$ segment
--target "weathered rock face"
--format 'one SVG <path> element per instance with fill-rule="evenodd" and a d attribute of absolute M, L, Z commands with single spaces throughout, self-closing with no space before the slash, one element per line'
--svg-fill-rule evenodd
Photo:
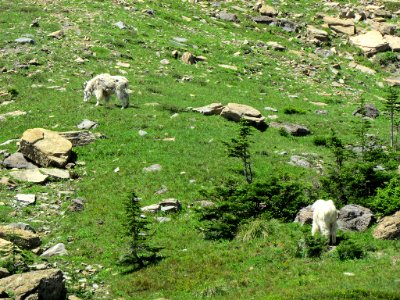
<path fill-rule="evenodd" d="M 373 30 L 363 34 L 352 37 L 350 37 L 350 42 L 361 49 L 366 56 L 371 56 L 379 52 L 385 51 L 389 49 L 389 45 L 380 32 L 376 30 Z"/>
<path fill-rule="evenodd" d="M 221 116 L 225 117 L 226 119 L 231 120 L 238 122 L 242 119 L 249 121 L 253 125 L 258 129 L 263 130 L 269 126 L 265 122 L 265 117 L 262 116 L 260 112 L 252 107 L 246 105 L 234 103 L 228 103 L 221 112 Z"/>
<path fill-rule="evenodd" d="M 300 223 L 301 225 L 308 224 L 312 225 L 313 215 L 312 205 L 309 205 L 309 206 L 302 208 L 297 214 L 295 218 L 294 222 Z"/>
<path fill-rule="evenodd" d="M 338 228 L 342 230 L 360 231 L 364 231 L 374 222 L 375 218 L 371 210 L 367 208 L 357 205 L 349 204 L 340 209 L 339 213 L 338 222 Z"/>
<path fill-rule="evenodd" d="M 393 215 L 382 218 L 379 222 L 373 234 L 374 237 L 380 239 L 387 239 L 389 240 L 400 239 L 400 210 Z"/>
<path fill-rule="evenodd" d="M 66 290 L 62 271 L 58 269 L 48 269 L 9 276 L 0 280 L 0 295 L 4 295 L 9 297 L 13 296 L 16 299 L 22 300 L 23 299 L 32 300 L 36 299 L 57 300 L 62 300 L 66 299 Z"/>
<path fill-rule="evenodd" d="M 384 38 L 387 43 L 388 43 L 391 50 L 395 52 L 396 52 L 400 51 L 400 37 L 388 35 L 387 34 Z"/>
<path fill-rule="evenodd" d="M 194 108 L 193 107 L 193 111 L 198 112 L 204 115 L 219 115 L 222 111 L 224 108 L 225 107 L 221 104 L 223 103 L 213 103 L 202 107 Z"/>
<path fill-rule="evenodd" d="M 72 143 L 68 140 L 55 132 L 40 128 L 36 128 L 34 129 L 29 129 L 24 132 L 20 144 L 19 151 L 26 157 L 33 161 L 37 164 L 44 167 L 64 167 L 67 163 L 70 157 L 72 149 Z"/>
<path fill-rule="evenodd" d="M 30 231 L 17 228 L 13 228 L 6 226 L 0 226 L 0 238 L 11 241 L 19 247 L 23 249 L 33 249 L 38 247 L 41 245 L 41 241 L 38 235 Z"/>

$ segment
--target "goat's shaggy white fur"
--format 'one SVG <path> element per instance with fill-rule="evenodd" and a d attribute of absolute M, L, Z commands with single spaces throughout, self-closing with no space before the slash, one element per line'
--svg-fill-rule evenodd
<path fill-rule="evenodd" d="M 332 200 L 318 200 L 312 205 L 313 213 L 312 233 L 313 237 L 318 231 L 324 236 L 329 238 L 331 243 L 334 244 L 336 243 L 336 236 L 337 224 L 338 212 Z"/>
<path fill-rule="evenodd" d="M 105 73 L 96 76 L 84 84 L 84 101 L 87 102 L 93 93 L 97 99 L 96 106 L 99 106 L 100 100 L 104 100 L 107 104 L 112 94 L 116 94 L 117 98 L 121 101 L 122 109 L 128 107 L 129 103 L 129 95 L 127 91 L 128 87 L 128 81 L 126 77 L 120 76 L 113 76 L 109 74 Z"/>

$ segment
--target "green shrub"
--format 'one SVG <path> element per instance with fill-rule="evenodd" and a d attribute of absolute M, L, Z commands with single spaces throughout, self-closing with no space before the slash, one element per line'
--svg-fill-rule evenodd
<path fill-rule="evenodd" d="M 336 250 L 338 254 L 338 256 L 340 260 L 359 259 L 363 258 L 366 254 L 361 245 L 351 240 L 345 240 L 336 247 Z"/>
<path fill-rule="evenodd" d="M 327 138 L 323 136 L 316 136 L 315 138 L 314 136 L 313 142 L 315 146 L 327 146 Z"/>
<path fill-rule="evenodd" d="M 327 250 L 328 246 L 328 240 L 324 237 L 319 235 L 313 236 L 311 234 L 308 230 L 306 233 L 304 228 L 304 238 L 300 240 L 297 247 L 296 254 L 297 257 L 308 258 L 319 258 Z"/>
<path fill-rule="evenodd" d="M 397 54 L 393 52 L 384 52 L 378 54 L 375 59 L 381 66 L 386 66 L 399 62 L 399 59 Z"/>
<path fill-rule="evenodd" d="M 295 180 L 285 177 L 271 176 L 264 181 L 251 184 L 238 184 L 231 181 L 223 184 L 210 191 L 203 192 L 203 195 L 209 199 L 214 201 L 216 205 L 210 207 L 206 207 L 199 210 L 199 219 L 202 223 L 201 229 L 204 233 L 206 239 L 231 239 L 235 237 L 239 227 L 246 220 L 263 215 L 267 218 L 277 219 L 286 222 L 292 222 L 299 209 L 307 205 L 312 201 L 306 197 L 307 187 Z"/>
<path fill-rule="evenodd" d="M 400 209 L 400 181 L 399 177 L 392 178 L 387 186 L 383 188 L 378 188 L 376 197 L 373 200 L 370 206 L 376 215 L 376 216 L 381 217 L 389 215 L 394 213 Z"/>
<path fill-rule="evenodd" d="M 303 110 L 302 110 L 295 108 L 285 108 L 283 112 L 285 113 L 283 114 L 290 114 L 288 115 L 295 114 L 303 114 L 307 113 Z"/>

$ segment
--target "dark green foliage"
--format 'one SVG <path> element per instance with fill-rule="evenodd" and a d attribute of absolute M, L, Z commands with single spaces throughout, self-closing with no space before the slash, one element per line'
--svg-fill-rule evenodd
<path fill-rule="evenodd" d="M 315 136 L 313 140 L 314 145 L 317 146 L 327 146 L 328 140 L 327 142 L 327 138 L 324 136 Z"/>
<path fill-rule="evenodd" d="M 304 238 L 300 240 L 297 247 L 296 256 L 306 258 L 317 258 L 321 257 L 322 254 L 327 251 L 328 247 L 328 240 L 324 237 L 319 235 L 313 236 L 311 234 L 308 229 L 308 227 L 305 227 L 304 231 L 303 229 L 304 234 Z"/>
<path fill-rule="evenodd" d="M 149 223 L 141 214 L 140 205 L 140 200 L 133 191 L 130 197 L 125 204 L 126 222 L 125 221 L 126 229 L 126 234 L 130 237 L 129 246 L 129 253 L 125 254 L 121 260 L 121 264 L 128 265 L 134 270 L 138 270 L 152 263 L 154 263 L 160 259 L 158 253 L 162 248 L 150 246 L 148 241 L 149 233 L 148 227 Z"/>
<path fill-rule="evenodd" d="M 214 206 L 204 208 L 199 211 L 199 219 L 202 223 L 202 228 L 206 239 L 230 239 L 234 238 L 241 223 L 249 219 L 258 217 L 263 215 L 269 218 L 278 219 L 285 222 L 292 222 L 299 209 L 307 205 L 311 202 L 305 195 L 307 188 L 298 181 L 283 177 L 271 176 L 264 181 L 251 184 L 241 185 L 231 182 L 226 183 L 204 194 L 210 200 L 215 202 Z"/>
<path fill-rule="evenodd" d="M 390 119 L 390 143 L 391 147 L 395 147 L 394 142 L 394 128 L 395 122 L 394 122 L 396 111 L 397 113 L 400 109 L 399 94 L 395 87 L 389 87 L 387 91 L 385 105 L 388 111 Z"/>
<path fill-rule="evenodd" d="M 345 240 L 336 247 L 336 249 L 338 256 L 340 260 L 359 259 L 363 258 L 366 254 L 364 250 L 363 249 L 362 245 L 351 240 Z"/>
<path fill-rule="evenodd" d="M 283 112 L 285 113 L 283 114 L 289 114 L 287 115 L 296 114 L 303 114 L 307 113 L 303 110 L 302 110 L 295 108 L 289 107 L 291 108 L 285 108 Z"/>
<path fill-rule="evenodd" d="M 382 66 L 386 66 L 394 64 L 399 62 L 399 58 L 397 54 L 393 52 L 387 51 L 389 52 L 379 53 L 375 58 L 378 63 Z"/>
<path fill-rule="evenodd" d="M 235 157 L 241 159 L 243 164 L 243 174 L 247 182 L 250 183 L 253 181 L 253 176 L 251 163 L 251 159 L 249 147 L 250 147 L 250 142 L 248 138 L 251 134 L 251 126 L 248 121 L 242 119 L 240 122 L 240 127 L 239 132 L 237 138 L 232 138 L 230 142 L 223 143 L 227 146 L 228 156 L 231 157 Z"/>
<path fill-rule="evenodd" d="M 333 198 L 339 206 L 350 203 L 368 206 L 371 198 L 376 195 L 377 188 L 382 188 L 393 177 L 393 172 L 389 171 L 382 171 L 376 168 L 377 164 L 383 161 L 387 162 L 391 159 L 383 152 L 381 147 L 376 145 L 369 147 L 369 145 L 364 147 L 363 161 L 351 157 L 350 153 L 345 147 L 341 139 L 337 137 L 333 130 L 332 134 L 328 141 L 328 145 L 332 151 L 334 156 L 334 163 L 327 168 L 326 175 L 320 179 L 322 189 L 325 197 Z"/>
<path fill-rule="evenodd" d="M 400 181 L 399 177 L 392 178 L 387 186 L 383 188 L 378 188 L 376 197 L 373 200 L 370 207 L 373 210 L 377 217 L 381 217 L 389 215 L 394 213 L 400 209 Z"/>

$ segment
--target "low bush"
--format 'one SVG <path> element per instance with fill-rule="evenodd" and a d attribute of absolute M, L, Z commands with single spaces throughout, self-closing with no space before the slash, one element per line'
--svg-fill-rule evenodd
<path fill-rule="evenodd" d="M 362 245 L 351 240 L 345 240 L 336 247 L 336 249 L 338 256 L 340 260 L 359 259 L 365 257 L 366 253 L 363 248 Z"/>
<path fill-rule="evenodd" d="M 377 217 L 381 217 L 389 215 L 394 213 L 400 209 L 400 181 L 399 177 L 392 178 L 387 186 L 383 188 L 379 188 L 377 191 L 377 195 L 374 198 L 370 206 L 372 210 L 373 210 Z"/>
<path fill-rule="evenodd" d="M 285 177 L 271 176 L 264 181 L 251 184 L 238 184 L 231 181 L 217 187 L 210 191 L 203 192 L 203 195 L 209 199 L 214 201 L 215 205 L 210 207 L 201 208 L 199 211 L 199 219 L 201 223 L 200 229 L 204 232 L 206 239 L 231 239 L 235 237 L 239 227 L 243 222 L 252 218 L 256 218 L 262 215 L 268 219 L 276 219 L 286 222 L 291 222 L 299 210 L 313 201 L 306 197 L 307 187 L 295 180 Z"/>

